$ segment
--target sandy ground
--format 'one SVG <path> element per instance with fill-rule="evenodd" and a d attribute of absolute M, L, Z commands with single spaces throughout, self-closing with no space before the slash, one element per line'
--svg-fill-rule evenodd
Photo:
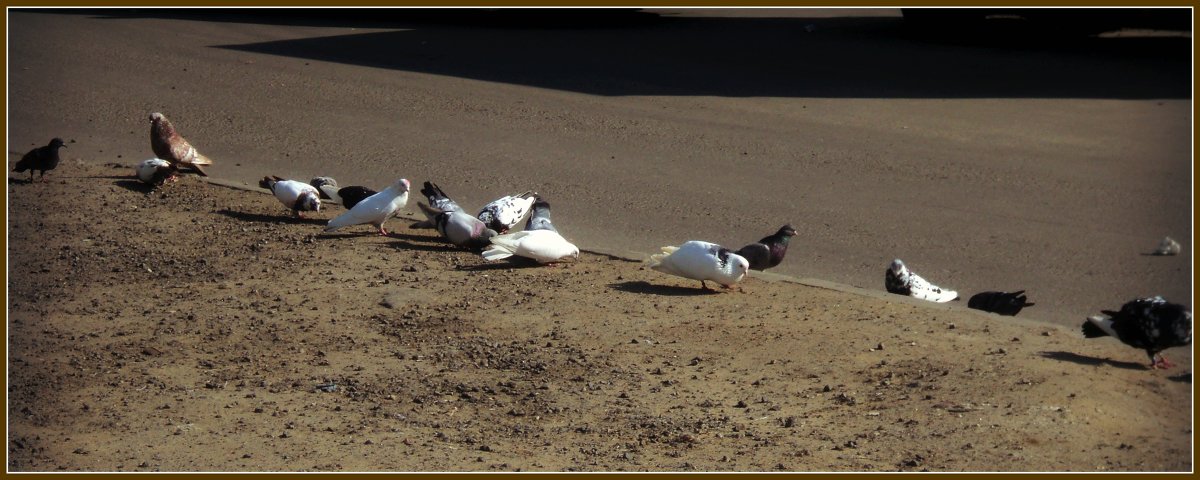
<path fill-rule="evenodd" d="M 559 28 L 386 15 L 189 18 L 177 11 L 110 15 L 9 13 L 9 163 L 56 135 L 68 140 L 67 161 L 41 185 L 9 180 L 9 470 L 1073 470 L 1191 470 L 1191 354 L 1182 348 L 1168 353 L 1184 367 L 1164 373 L 1142 369 L 1144 354 L 1109 340 L 1084 341 L 1076 330 L 1083 316 L 1140 295 L 1157 294 L 1191 305 L 1190 112 L 1186 38 L 1111 38 L 1034 45 L 952 44 L 906 38 L 893 11 L 856 12 L 626 15 Z M 434 179 L 468 206 L 531 187 L 550 198 L 560 229 L 589 252 L 641 252 L 697 237 L 737 246 L 791 222 L 802 230 L 779 273 L 809 278 L 803 283 L 750 278 L 742 291 L 699 296 L 691 283 L 640 269 L 637 261 L 595 253 L 564 269 L 493 266 L 397 222 L 397 236 L 315 235 L 338 208 L 296 222 L 269 196 L 207 184 L 192 177 L 152 194 L 129 180 L 129 165 L 149 156 L 146 114 L 162 110 L 216 164 L 214 176 L 244 184 L 270 173 L 304 179 L 326 173 L 346 184 L 383 185 L 395 178 Z M 883 268 L 895 256 L 937 283 L 963 291 L 1025 288 L 1038 304 L 1015 320 L 881 294 Z M 1180 257 L 1145 256 L 1164 234 L 1184 243 Z"/>
<path fill-rule="evenodd" d="M 1167 352 L 1181 367 L 1166 372 L 1145 369 L 1145 354 L 1110 340 L 1084 340 L 1077 329 L 992 315 L 884 294 L 861 294 L 759 277 L 745 280 L 740 291 L 705 293 L 693 282 L 642 269 L 640 262 L 589 252 L 578 263 L 556 268 L 485 262 L 476 254 L 447 247 L 427 230 L 409 230 L 406 221 L 393 221 L 393 237 L 380 237 L 368 226 L 320 236 L 320 224 L 340 212 L 338 206 L 299 221 L 269 195 L 212 185 L 191 176 L 154 193 L 129 178 L 130 167 L 71 162 L 48 183 L 10 182 L 9 469 L 23 471 L 301 471 L 643 471 L 1009 470 L 1028 471 L 1191 470 L 1191 354 L 1184 348 Z"/>

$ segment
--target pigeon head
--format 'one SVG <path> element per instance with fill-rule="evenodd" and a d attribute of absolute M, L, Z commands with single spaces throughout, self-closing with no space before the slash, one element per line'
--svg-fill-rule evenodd
<path fill-rule="evenodd" d="M 402 178 L 393 183 L 392 187 L 399 192 L 406 192 L 410 191 L 411 184 L 409 180 Z"/>
<path fill-rule="evenodd" d="M 321 205 L 318 194 L 308 191 L 307 191 L 300 194 L 296 201 L 295 210 L 302 211 L 320 211 L 320 207 Z"/>
<path fill-rule="evenodd" d="M 895 275 L 899 276 L 906 272 L 906 268 L 904 263 L 899 259 L 894 259 L 891 263 L 889 268 Z"/>
<path fill-rule="evenodd" d="M 66 146 L 64 142 L 61 138 L 57 138 L 57 137 L 52 139 L 49 145 L 52 148 L 66 147 Z"/>
<path fill-rule="evenodd" d="M 787 224 L 780 228 L 776 234 L 784 238 L 795 236 L 797 233 L 795 229 L 789 224 Z"/>
<path fill-rule="evenodd" d="M 151 124 L 151 134 L 162 137 L 164 140 L 168 138 L 174 133 L 174 129 L 170 121 L 162 114 L 158 112 L 154 112 L 149 115 L 149 120 Z"/>
<path fill-rule="evenodd" d="M 729 253 L 725 260 L 726 265 L 725 270 L 728 279 L 728 283 L 721 281 L 720 283 L 724 285 L 729 286 L 741 281 L 748 272 L 749 268 L 749 263 L 747 259 L 735 253 Z"/>

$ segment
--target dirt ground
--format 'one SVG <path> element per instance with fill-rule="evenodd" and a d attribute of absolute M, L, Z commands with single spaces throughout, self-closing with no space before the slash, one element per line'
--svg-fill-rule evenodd
<path fill-rule="evenodd" d="M 408 11 L 272 12 L 117 9 L 8 12 L 8 164 L 57 135 L 67 140 L 64 163 L 39 184 L 10 171 L 8 186 L 8 467 L 10 471 L 1191 471 L 1191 348 L 1167 351 L 1177 369 L 1147 371 L 1145 354 L 1109 339 L 1083 340 L 1078 327 L 1086 315 L 1155 293 L 1191 306 L 1191 38 L 1174 35 L 978 43 L 912 38 L 894 9 L 618 11 L 605 16 L 418 15 Z M 344 185 L 382 186 L 398 177 L 436 181 L 467 207 L 530 188 L 548 197 L 558 229 L 586 251 L 580 263 L 556 268 L 485 262 L 397 219 L 383 238 L 366 227 L 319 235 L 339 206 L 297 221 L 271 196 L 229 185 L 252 185 L 266 174 L 301 179 L 330 174 Z M 735 292 L 703 293 L 695 283 L 640 268 L 643 253 L 693 238 L 740 246 L 791 222 L 800 231 L 778 275 L 756 275 Z M 192 176 L 152 193 L 131 178 L 131 165 L 150 156 L 147 114 L 162 111 L 214 163 L 212 184 Z M 883 269 L 897 256 L 935 283 L 961 291 L 964 301 L 938 306 L 883 293 Z M 1012 319 L 966 310 L 965 298 L 977 291 L 1026 289 L 1036 305 Z M 1145 256 L 1167 234 L 1183 243 L 1177 257 Z"/>
<path fill-rule="evenodd" d="M 644 269 L 638 260 L 587 251 L 580 262 L 555 268 L 485 261 L 476 254 L 445 246 L 428 230 L 411 230 L 403 219 L 392 220 L 393 237 L 381 237 L 368 225 L 333 234 L 318 233 L 340 206 L 296 220 L 271 195 L 210 184 L 193 175 L 153 192 L 131 178 L 131 166 L 71 160 L 49 174 L 46 184 L 9 179 L 9 471 L 1190 471 L 1192 359 L 1186 348 L 1166 352 L 1182 366 L 1170 371 L 1148 371 L 1143 353 L 1110 340 L 1084 340 L 1077 329 L 929 304 L 894 295 L 838 290 L 760 276 L 745 280 L 740 291 L 702 292 L 695 283 Z"/>

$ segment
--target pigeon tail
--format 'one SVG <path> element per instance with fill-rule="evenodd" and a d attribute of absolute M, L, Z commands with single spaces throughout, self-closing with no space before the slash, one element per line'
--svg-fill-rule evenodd
<path fill-rule="evenodd" d="M 1087 318 L 1081 327 L 1085 338 L 1095 338 L 1107 336 L 1120 337 L 1113 328 L 1113 321 L 1111 317 L 1107 315 L 1095 315 Z"/>

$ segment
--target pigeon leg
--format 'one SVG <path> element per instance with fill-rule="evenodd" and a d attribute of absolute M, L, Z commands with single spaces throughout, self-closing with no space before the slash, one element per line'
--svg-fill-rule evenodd
<path fill-rule="evenodd" d="M 702 289 L 706 291 L 712 291 L 714 290 L 707 286 L 704 280 L 701 280 L 702 284 Z"/>
<path fill-rule="evenodd" d="M 389 236 L 389 234 L 385 229 L 382 224 L 380 224 L 379 229 L 379 235 L 384 236 Z"/>
<path fill-rule="evenodd" d="M 1166 357 L 1160 353 L 1158 356 L 1158 360 L 1155 365 L 1163 369 L 1167 369 L 1171 368 L 1175 365 L 1168 361 Z"/>

